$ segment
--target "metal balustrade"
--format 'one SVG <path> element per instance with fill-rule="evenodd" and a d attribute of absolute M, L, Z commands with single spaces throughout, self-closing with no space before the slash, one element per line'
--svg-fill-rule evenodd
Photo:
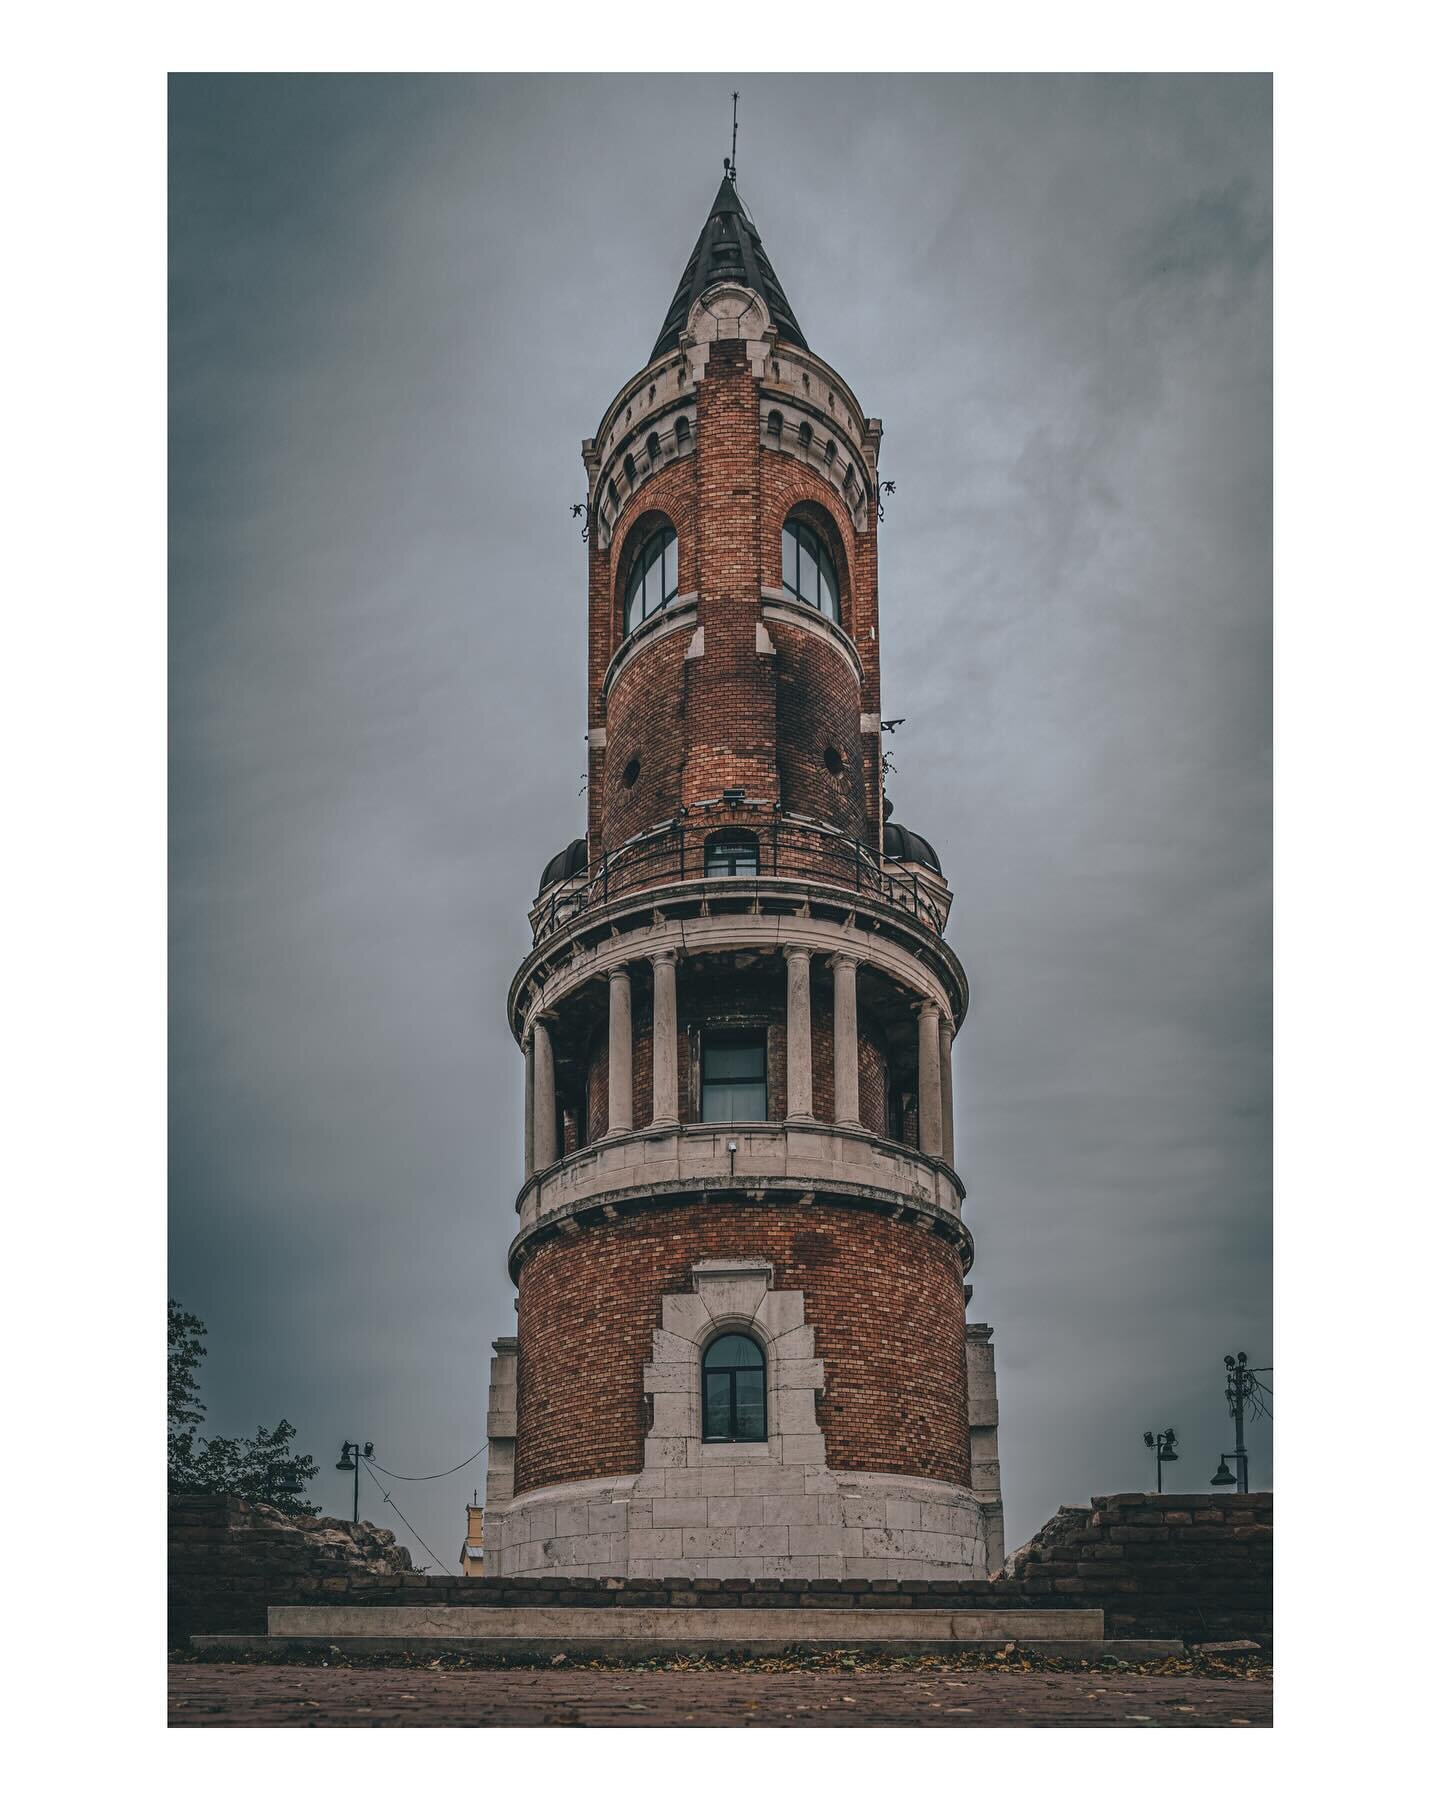
<path fill-rule="evenodd" d="M 536 944 L 579 918 L 631 893 L 695 882 L 747 892 L 774 882 L 797 881 L 844 889 L 904 912 L 938 933 L 944 928 L 949 896 L 938 873 L 933 886 L 913 868 L 889 861 L 859 839 L 794 816 L 776 815 L 742 823 L 688 818 L 667 823 L 603 854 L 597 865 L 541 894 L 530 915 Z M 706 844 L 719 837 L 739 840 L 744 833 L 755 840 L 750 869 L 735 874 L 706 867 Z"/>

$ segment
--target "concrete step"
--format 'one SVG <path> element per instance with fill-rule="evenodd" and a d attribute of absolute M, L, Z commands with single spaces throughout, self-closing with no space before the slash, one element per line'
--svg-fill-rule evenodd
<path fill-rule="evenodd" d="M 523 1604 L 504 1606 L 280 1605 L 268 1609 L 268 1635 L 272 1638 L 389 1638 L 506 1643 L 518 1638 L 582 1643 L 599 1638 L 660 1644 L 679 1641 L 797 1643 L 859 1643 L 900 1638 L 924 1643 L 1043 1643 L 1060 1639 L 1098 1644 L 1105 1637 L 1102 1609 L 1002 1609 L 850 1607 L 558 1606 Z"/>
<path fill-rule="evenodd" d="M 450 1635 L 393 1636 L 353 1635 L 353 1625 L 342 1633 L 319 1636 L 283 1636 L 196 1634 L 190 1640 L 193 1650 L 237 1653 L 283 1652 L 287 1648 L 318 1650 L 333 1648 L 350 1658 L 403 1652 L 433 1655 L 438 1649 L 463 1653 L 549 1656 L 561 1649 L 572 1655 L 602 1657 L 619 1661 L 671 1651 L 680 1654 L 721 1653 L 744 1649 L 760 1655 L 792 1646 L 865 1649 L 908 1654 L 954 1649 L 995 1650 L 1008 1643 L 1046 1655 L 1094 1663 L 1104 1656 L 1134 1663 L 1184 1654 L 1179 1639 L 1029 1638 L 1024 1634 L 1008 1638 L 945 1639 L 899 1635 L 887 1638 L 799 1635 L 786 1640 L 756 1638 L 736 1613 L 731 1613 L 732 1631 L 727 1637 L 673 1637 L 660 1641 L 637 1634 L 579 1638 L 572 1636 L 500 1636 Z M 808 1626 L 816 1616 L 807 1610 L 804 1617 Z"/>

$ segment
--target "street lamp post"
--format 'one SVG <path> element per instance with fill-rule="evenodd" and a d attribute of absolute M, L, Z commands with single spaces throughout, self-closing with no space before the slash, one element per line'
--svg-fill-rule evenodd
<path fill-rule="evenodd" d="M 1175 1449 L 1177 1435 L 1172 1427 L 1159 1432 L 1146 1431 L 1143 1435 L 1143 1442 L 1156 1452 L 1157 1493 L 1163 1493 L 1163 1463 L 1180 1460 Z"/>
<path fill-rule="evenodd" d="M 352 1522 L 358 1523 L 358 1479 L 361 1457 L 367 1460 L 373 1457 L 374 1443 L 367 1440 L 362 1449 L 360 1443 L 347 1440 L 343 1442 L 340 1459 L 335 1466 L 338 1471 L 345 1472 L 353 1471 L 354 1477 Z"/>

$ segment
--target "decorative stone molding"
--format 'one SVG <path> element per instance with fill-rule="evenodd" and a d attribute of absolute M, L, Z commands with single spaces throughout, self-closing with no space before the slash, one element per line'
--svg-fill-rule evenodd
<path fill-rule="evenodd" d="M 487 1433 L 486 1508 L 507 1503 L 513 1498 L 515 1442 L 517 1431 L 517 1376 L 518 1338 L 508 1337 L 495 1340 L 492 1346 L 495 1353 L 491 1362 Z"/>
<path fill-rule="evenodd" d="M 1001 1494 L 998 1443 L 998 1404 L 992 1327 L 987 1323 L 967 1320 L 966 1343 L 968 1418 L 972 1486 L 981 1505 L 987 1574 L 998 1573 L 1005 1564 L 1003 1499 Z M 972 1292 L 967 1286 L 967 1306 Z"/>
<path fill-rule="evenodd" d="M 834 419 L 813 407 L 780 400 L 772 392 L 760 391 L 759 429 L 763 446 L 796 459 L 828 484 L 844 505 L 857 532 L 864 533 L 869 527 L 870 467 L 857 444 Z"/>
<path fill-rule="evenodd" d="M 772 1266 L 761 1261 L 699 1261 L 692 1271 L 693 1293 L 662 1298 L 662 1326 L 654 1332 L 652 1360 L 643 1367 L 643 1387 L 653 1406 L 653 1419 L 645 1441 L 645 1470 L 687 1469 L 722 1464 L 824 1468 L 824 1443 L 815 1420 L 814 1395 L 824 1384 L 823 1366 L 814 1358 L 814 1331 L 804 1325 L 804 1294 L 772 1290 Z M 765 1355 L 769 1436 L 765 1443 L 704 1443 L 701 1433 L 700 1366 L 704 1346 L 726 1330 L 742 1330 L 756 1337 Z"/>
<path fill-rule="evenodd" d="M 691 382 L 704 380 L 711 344 L 720 340 L 744 342 L 752 374 L 758 379 L 763 377 L 767 356 L 777 337 L 767 305 L 760 294 L 739 284 L 722 282 L 704 291 L 691 308 L 680 345 L 687 358 Z"/>

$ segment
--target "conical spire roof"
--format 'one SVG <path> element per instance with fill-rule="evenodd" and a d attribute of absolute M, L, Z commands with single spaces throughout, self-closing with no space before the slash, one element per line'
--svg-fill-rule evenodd
<path fill-rule="evenodd" d="M 691 307 L 702 292 L 721 280 L 731 280 L 762 294 L 780 337 L 802 348 L 809 348 L 763 247 L 759 233 L 739 197 L 733 177 L 726 173 L 677 288 L 651 355 L 651 360 L 677 347 Z"/>

